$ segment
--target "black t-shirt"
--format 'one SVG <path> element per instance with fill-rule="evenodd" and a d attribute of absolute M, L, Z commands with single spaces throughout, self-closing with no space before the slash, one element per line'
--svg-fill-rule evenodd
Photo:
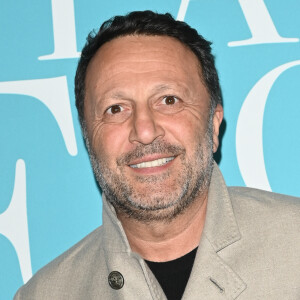
<path fill-rule="evenodd" d="M 183 256 L 177 259 L 171 261 L 163 262 L 156 262 L 146 261 L 146 262 L 160 284 L 168 300 L 179 300 L 181 299 L 188 281 L 192 269 L 197 249 L 196 247 L 194 250 Z"/>

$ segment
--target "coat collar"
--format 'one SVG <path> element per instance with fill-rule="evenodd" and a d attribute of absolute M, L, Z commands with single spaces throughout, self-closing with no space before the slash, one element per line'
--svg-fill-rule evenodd
<path fill-rule="evenodd" d="M 185 291 L 183 299 L 211 299 L 215 300 L 220 299 L 235 299 L 246 289 L 246 285 L 235 271 L 219 256 L 218 252 L 241 239 L 241 237 L 234 214 L 229 194 L 222 175 L 216 163 L 215 163 L 208 195 L 208 204 L 205 224 L 192 271 L 188 284 Z M 195 296 L 195 287 L 201 292 Z"/>
<path fill-rule="evenodd" d="M 239 240 L 241 237 L 236 221 L 233 210 L 231 202 L 225 182 L 220 170 L 215 162 L 209 190 L 207 210 L 205 224 L 203 231 L 209 241 L 215 250 L 217 252 L 231 244 Z"/>
<path fill-rule="evenodd" d="M 114 208 L 106 199 L 105 195 L 103 193 L 102 195 L 103 209 L 103 213 L 102 218 L 103 223 L 102 227 L 104 239 L 104 243 L 103 248 L 110 251 L 115 252 L 126 252 L 130 253 L 131 249 L 130 245 L 122 225 L 117 217 L 116 212 Z"/>

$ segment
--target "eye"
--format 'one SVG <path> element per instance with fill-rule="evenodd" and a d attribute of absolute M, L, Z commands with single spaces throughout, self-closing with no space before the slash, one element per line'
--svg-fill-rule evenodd
<path fill-rule="evenodd" d="M 184 101 L 182 101 L 182 99 L 176 96 L 172 95 L 166 95 L 168 96 L 163 96 L 159 98 L 155 106 L 155 110 L 156 110 L 164 114 L 174 114 L 180 111 L 184 108 Z"/>
<path fill-rule="evenodd" d="M 132 110 L 131 106 L 125 103 L 121 103 L 117 104 L 114 104 L 110 106 L 108 106 L 102 115 L 102 121 L 105 123 L 121 123 L 127 120 L 130 116 L 132 112 Z"/>
<path fill-rule="evenodd" d="M 118 105 L 114 105 L 110 107 L 106 110 L 107 113 L 112 115 L 117 114 L 123 111 L 125 109 L 122 106 Z"/>
<path fill-rule="evenodd" d="M 174 96 L 165 96 L 162 101 L 164 104 L 169 105 L 173 105 L 177 103 L 178 103 L 179 99 Z"/>

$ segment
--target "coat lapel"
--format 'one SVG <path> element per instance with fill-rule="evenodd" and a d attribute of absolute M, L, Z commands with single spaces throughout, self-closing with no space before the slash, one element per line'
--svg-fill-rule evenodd
<path fill-rule="evenodd" d="M 203 299 L 207 300 L 236 299 L 246 287 L 245 283 L 241 279 L 218 255 L 206 236 L 204 235 L 201 240 L 195 260 L 193 269 L 182 300 L 190 300 Z"/>
<path fill-rule="evenodd" d="M 241 238 L 235 218 L 228 192 L 222 175 L 217 165 L 215 164 L 210 187 L 208 199 L 208 204 L 205 225 L 199 246 L 190 278 L 184 294 L 183 299 L 215 299 L 235 299 L 246 289 L 246 285 L 235 271 L 222 260 L 218 254 L 218 252 L 236 242 Z"/>

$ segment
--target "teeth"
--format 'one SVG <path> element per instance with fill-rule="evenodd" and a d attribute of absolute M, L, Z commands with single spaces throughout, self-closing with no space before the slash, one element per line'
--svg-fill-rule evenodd
<path fill-rule="evenodd" d="M 140 164 L 130 165 L 130 167 L 135 168 L 147 168 L 161 166 L 167 163 L 175 158 L 176 157 L 170 157 L 166 158 L 163 158 L 151 161 L 139 163 Z"/>

